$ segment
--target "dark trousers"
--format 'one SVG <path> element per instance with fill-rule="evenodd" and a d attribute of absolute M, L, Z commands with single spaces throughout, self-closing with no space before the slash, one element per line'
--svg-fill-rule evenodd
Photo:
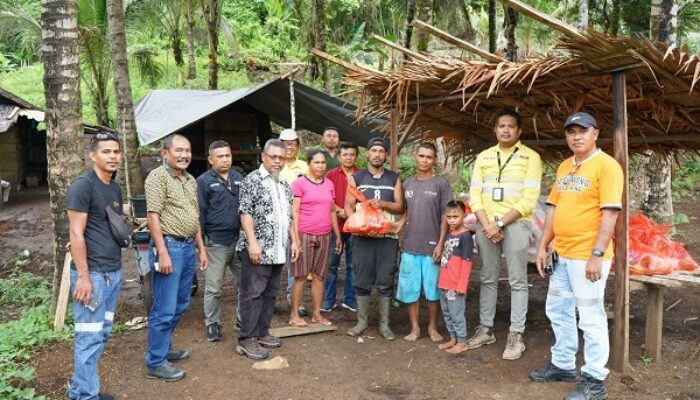
<path fill-rule="evenodd" d="M 248 338 L 268 336 L 275 303 L 280 287 L 280 275 L 284 264 L 253 264 L 250 259 L 248 251 L 244 250 L 238 253 L 242 264 L 240 287 L 240 303 L 239 307 L 241 328 L 239 335 L 239 341 Z"/>
<path fill-rule="evenodd" d="M 396 263 L 398 252 L 398 240 L 393 238 L 376 238 L 353 235 L 352 240 L 353 244 L 352 255 L 353 253 L 354 284 L 357 296 L 370 296 L 371 292 L 372 286 L 376 286 L 380 297 L 391 297 L 393 290 L 394 276 L 396 269 Z"/>

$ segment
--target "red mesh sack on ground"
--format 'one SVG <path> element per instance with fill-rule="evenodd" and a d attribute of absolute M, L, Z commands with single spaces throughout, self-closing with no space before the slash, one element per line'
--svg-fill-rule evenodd
<path fill-rule="evenodd" d="M 637 213 L 630 218 L 629 232 L 630 236 L 630 252 L 629 257 L 630 273 L 641 275 L 666 275 L 678 270 L 693 271 L 697 268 L 697 262 L 690 256 L 682 243 L 672 241 L 668 235 L 672 228 L 669 226 L 657 224 L 641 213 Z"/>
<path fill-rule="evenodd" d="M 347 219 L 343 228 L 343 232 L 367 236 L 377 236 L 391 233 L 393 228 L 391 221 L 388 220 L 380 210 L 371 206 L 363 194 L 355 186 L 348 186 L 347 190 L 360 204 L 360 208 Z"/>

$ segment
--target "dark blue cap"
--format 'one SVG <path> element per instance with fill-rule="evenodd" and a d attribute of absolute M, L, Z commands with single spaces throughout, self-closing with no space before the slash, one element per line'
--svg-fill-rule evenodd
<path fill-rule="evenodd" d="M 564 129 L 568 128 L 571 125 L 578 125 L 587 128 L 592 127 L 597 128 L 597 123 L 594 117 L 587 113 L 583 112 L 578 112 L 569 116 L 566 121 L 564 125 Z"/>
<path fill-rule="evenodd" d="M 367 142 L 367 147 L 366 145 L 367 150 L 371 149 L 371 147 L 376 146 L 382 146 L 387 152 L 389 149 L 389 147 L 384 138 L 382 137 L 377 136 L 372 138 Z"/>

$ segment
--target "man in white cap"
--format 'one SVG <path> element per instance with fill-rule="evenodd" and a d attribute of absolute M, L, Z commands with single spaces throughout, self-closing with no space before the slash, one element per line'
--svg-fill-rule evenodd
<path fill-rule="evenodd" d="M 604 381 L 609 371 L 605 368 L 609 354 L 609 343 L 607 317 L 604 307 L 604 292 L 613 254 L 612 236 L 621 206 L 624 177 L 622 169 L 616 160 L 599 149 L 596 143 L 599 133 L 596 121 L 589 113 L 577 112 L 568 118 L 564 126 L 567 143 L 574 155 L 560 164 L 553 187 L 547 201 L 550 205 L 536 259 L 538 271 L 542 277 L 549 275 L 549 288 L 546 303 L 546 313 L 552 324 L 555 342 L 551 349 L 551 361 L 546 367 L 530 372 L 530 379 L 536 382 L 577 381 L 576 356 L 579 346 L 578 328 L 584 332 L 584 362 L 577 387 L 566 396 L 564 400 L 597 400 L 608 399 Z M 553 243 L 552 267 L 545 270 L 548 244 Z M 576 315 L 577 308 L 579 316 L 578 327 Z"/>

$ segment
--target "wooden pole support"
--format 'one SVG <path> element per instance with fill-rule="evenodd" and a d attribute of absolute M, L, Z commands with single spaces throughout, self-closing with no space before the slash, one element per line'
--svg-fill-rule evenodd
<path fill-rule="evenodd" d="M 450 34 L 424 22 L 416 19 L 412 24 L 418 29 L 428 33 L 438 38 L 459 48 L 474 54 L 490 62 L 501 62 L 506 61 L 501 57 L 481 49 L 473 44 L 451 35 Z"/>
<path fill-rule="evenodd" d="M 65 318 L 70 295 L 70 266 L 72 259 L 70 251 L 67 251 L 65 256 L 58 297 L 54 321 L 54 330 L 61 330 L 64 326 Z"/>
<path fill-rule="evenodd" d="M 350 63 L 338 58 L 318 49 L 311 49 L 311 53 L 321 58 L 350 70 L 357 73 L 368 72 L 373 73 L 379 75 L 386 75 L 379 71 L 366 66 Z"/>
<path fill-rule="evenodd" d="M 392 108 L 390 116 L 390 169 L 398 172 L 398 123 L 399 113 L 397 108 Z"/>
<path fill-rule="evenodd" d="M 613 105 L 614 151 L 615 157 L 622 167 L 624 175 L 623 185 L 622 210 L 618 218 L 615 229 L 615 281 L 614 326 L 612 344 L 611 368 L 618 372 L 629 373 L 629 274 L 628 263 L 629 241 L 628 231 L 629 221 L 629 203 L 628 199 L 629 187 L 628 130 L 626 81 L 625 72 L 616 72 L 612 74 L 613 83 L 612 87 Z"/>
<path fill-rule="evenodd" d="M 653 361 L 661 361 L 662 336 L 663 318 L 664 310 L 663 305 L 665 288 L 657 285 L 647 285 L 647 307 L 645 331 L 645 354 L 653 359 Z"/>

